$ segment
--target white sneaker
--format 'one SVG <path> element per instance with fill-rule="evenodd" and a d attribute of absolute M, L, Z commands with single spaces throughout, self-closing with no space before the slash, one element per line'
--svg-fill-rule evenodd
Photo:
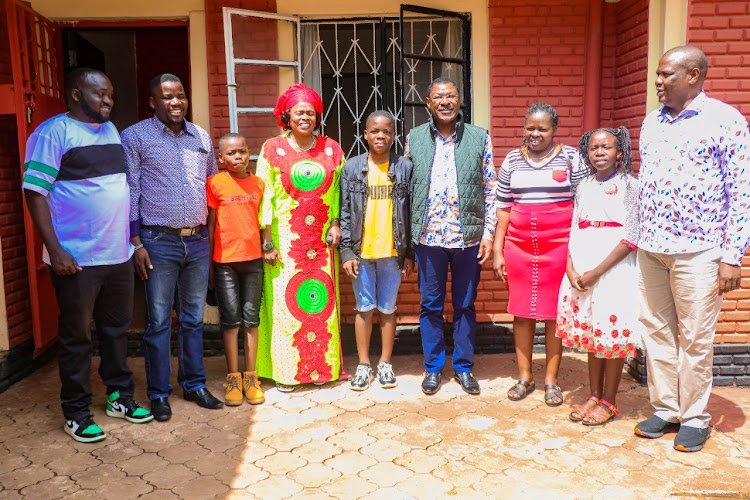
<path fill-rule="evenodd" d="M 70 420 L 65 420 L 64 429 L 75 441 L 83 443 L 92 443 L 104 440 L 107 437 L 100 427 L 96 424 L 91 416 L 88 416 L 83 418 Z"/>
<path fill-rule="evenodd" d="M 369 365 L 361 363 L 357 367 L 355 374 L 351 381 L 351 389 L 355 391 L 363 391 L 369 388 L 372 377 L 373 376 L 371 367 Z"/>
<path fill-rule="evenodd" d="M 391 362 L 383 361 L 378 364 L 377 369 L 377 377 L 380 384 L 382 388 L 393 388 L 397 386 L 397 381 L 393 369 Z"/>

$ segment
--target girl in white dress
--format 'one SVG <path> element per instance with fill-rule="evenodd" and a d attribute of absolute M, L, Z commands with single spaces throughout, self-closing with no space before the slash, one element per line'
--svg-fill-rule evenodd
<path fill-rule="evenodd" d="M 591 167 L 592 175 L 578 184 L 570 238 L 567 269 L 559 293 L 557 327 L 556 335 L 563 339 L 563 345 L 588 353 L 589 374 L 591 394 L 585 403 L 571 412 L 570 419 L 591 426 L 602 425 L 619 414 L 615 400 L 626 357 L 635 355 L 640 343 L 638 313 L 637 272 L 635 254 L 638 241 L 638 218 L 637 179 L 631 175 L 631 140 L 626 127 L 600 129 L 584 134 L 579 143 L 580 154 Z"/>

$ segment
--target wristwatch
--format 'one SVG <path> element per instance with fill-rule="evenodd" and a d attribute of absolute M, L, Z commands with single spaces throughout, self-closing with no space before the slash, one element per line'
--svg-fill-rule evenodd
<path fill-rule="evenodd" d="M 262 249 L 265 251 L 270 250 L 274 248 L 274 244 L 273 241 L 269 241 L 262 243 Z"/>

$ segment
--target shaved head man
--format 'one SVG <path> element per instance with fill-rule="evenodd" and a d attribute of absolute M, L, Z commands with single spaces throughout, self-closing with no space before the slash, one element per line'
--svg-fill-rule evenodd
<path fill-rule="evenodd" d="M 708 61 L 706 55 L 699 48 L 691 46 L 681 46 L 669 50 L 661 57 L 657 70 L 657 77 L 656 88 L 659 102 L 665 106 L 674 118 L 681 112 L 701 93 L 703 83 L 706 77 L 708 69 Z"/>
<path fill-rule="evenodd" d="M 639 251 L 641 321 L 647 358 L 649 393 L 655 414 L 635 427 L 635 434 L 648 438 L 658 438 L 669 432 L 677 432 L 673 447 L 680 451 L 699 451 L 708 438 L 710 417 L 706 408 L 712 385 L 713 339 L 723 294 L 740 287 L 740 265 L 750 240 L 750 138 L 747 121 L 736 109 L 705 94 L 702 89 L 708 70 L 708 61 L 703 51 L 693 45 L 669 49 L 658 62 L 655 85 L 661 107 L 645 117 L 640 136 L 641 167 L 639 181 L 640 223 Z"/>

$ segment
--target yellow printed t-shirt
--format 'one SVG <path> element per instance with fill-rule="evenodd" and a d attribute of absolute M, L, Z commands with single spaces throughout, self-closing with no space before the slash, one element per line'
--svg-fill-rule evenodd
<path fill-rule="evenodd" d="M 388 175 L 389 163 L 377 164 L 368 159 L 368 176 L 367 207 L 364 222 L 361 249 L 361 259 L 375 259 L 398 256 L 394 246 L 393 223 L 392 183 Z"/>

